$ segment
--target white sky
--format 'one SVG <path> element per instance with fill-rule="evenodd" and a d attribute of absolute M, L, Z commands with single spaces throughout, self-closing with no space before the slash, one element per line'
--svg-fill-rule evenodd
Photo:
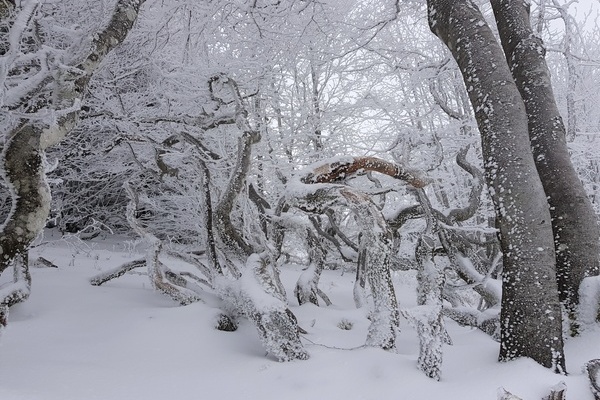
<path fill-rule="evenodd" d="M 586 28 L 591 29 L 596 24 L 600 23 L 600 20 L 594 20 L 596 15 L 597 17 L 600 12 L 600 0 L 578 0 L 573 3 L 571 11 L 578 20 L 581 20 L 585 18 L 587 13 L 592 10 L 589 21 L 586 21 Z"/>

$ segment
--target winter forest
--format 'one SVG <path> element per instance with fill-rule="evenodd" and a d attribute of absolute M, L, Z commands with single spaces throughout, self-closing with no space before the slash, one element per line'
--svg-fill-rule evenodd
<path fill-rule="evenodd" d="M 261 398 L 268 399 L 600 399 L 600 2 L 591 0 L 0 0 L 0 161 L 3 180 L 0 189 L 0 400 Z"/>

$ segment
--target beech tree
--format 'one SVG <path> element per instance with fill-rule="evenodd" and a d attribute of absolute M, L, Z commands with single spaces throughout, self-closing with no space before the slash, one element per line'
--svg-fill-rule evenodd
<path fill-rule="evenodd" d="M 555 245 L 547 200 L 529 146 L 528 115 L 502 50 L 472 2 L 430 2 L 435 31 L 454 47 L 482 133 L 483 157 L 462 75 L 443 46 L 427 29 L 426 14 L 420 2 L 380 1 L 203 1 L 153 2 L 123 45 L 114 51 L 86 88 L 88 96 L 76 129 L 54 155 L 67 159 L 54 171 L 60 229 L 75 231 L 103 224 L 136 235 L 148 244 L 147 255 L 91 279 L 96 286 L 136 268 L 147 268 L 150 287 L 183 305 L 210 297 L 220 299 L 219 329 L 235 330 L 238 318 L 249 318 L 268 352 L 282 361 L 308 358 L 301 340 L 302 329 L 291 312 L 278 272 L 290 258 L 306 265 L 293 290 L 298 303 L 332 304 L 318 283 L 322 270 L 342 267 L 356 272 L 355 299 L 357 307 L 369 307 L 372 322 L 366 344 L 393 349 L 399 314 L 407 318 L 420 335 L 419 368 L 435 380 L 441 378 L 442 346 L 450 341 L 444 327 L 444 316 L 477 328 L 502 341 L 502 360 L 527 354 L 547 366 L 562 370 L 561 314 L 555 274 Z M 418 270 L 418 306 L 410 310 L 401 309 L 394 298 L 391 270 Z M 428 185 L 399 185 L 400 171 L 413 168 L 429 171 Z M 496 237 L 489 196 L 482 192 L 481 158 L 498 215 L 502 253 Z M 503 277 L 506 296 L 499 290 Z"/>
<path fill-rule="evenodd" d="M 5 1 L 0 2 L 3 43 L 0 62 L 0 82 L 3 88 L 1 95 L 3 120 L 1 125 L 4 141 L 1 159 L 6 185 L 11 193 L 12 209 L 1 227 L 0 240 L 0 273 L 12 267 L 14 274 L 14 284 L 0 290 L 0 327 L 5 326 L 9 307 L 29 297 L 31 279 L 28 269 L 27 253 L 31 243 L 45 226 L 49 212 L 51 199 L 45 171 L 45 152 L 47 148 L 59 142 L 70 132 L 77 123 L 82 101 L 91 78 L 103 59 L 126 38 L 136 19 L 143 0 L 121 0 L 116 3 L 107 22 L 98 31 L 94 32 L 92 40 L 82 40 L 88 32 L 78 32 L 65 28 L 64 22 L 71 24 L 67 15 L 62 22 L 53 5 L 31 0 L 15 4 Z"/>
<path fill-rule="evenodd" d="M 583 185 L 572 164 L 567 147 L 567 133 L 556 104 L 550 79 L 550 73 L 545 61 L 545 49 L 541 39 L 534 34 L 531 27 L 529 4 L 523 1 L 507 1 L 493 0 L 492 4 L 506 58 L 525 105 L 529 126 L 529 133 L 533 155 L 549 203 L 554 236 L 558 286 L 560 299 L 567 311 L 570 319 L 576 324 L 580 284 L 585 277 L 599 275 L 600 235 L 597 218 Z M 577 332 L 577 325 L 572 325 L 573 334 Z"/>
<path fill-rule="evenodd" d="M 556 371 L 565 371 L 562 332 L 562 314 L 558 294 L 555 253 L 550 213 L 543 186 L 537 171 L 529 140 L 528 119 L 525 107 L 502 50 L 478 8 L 471 0 L 451 1 L 428 0 L 428 12 L 430 28 L 450 49 L 460 68 L 475 114 L 481 136 L 486 180 L 496 209 L 496 221 L 503 253 L 503 287 L 501 321 L 501 360 L 510 360 L 523 356 L 531 357 L 541 364 Z"/>

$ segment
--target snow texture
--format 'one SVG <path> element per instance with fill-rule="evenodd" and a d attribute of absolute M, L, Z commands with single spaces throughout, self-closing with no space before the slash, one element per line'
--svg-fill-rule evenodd
<path fill-rule="evenodd" d="M 141 257 L 145 250 L 125 239 L 92 242 L 87 249 L 46 233 L 47 243 L 32 250 L 31 259 L 43 256 L 60 268 L 32 268 L 33 286 L 30 300 L 11 309 L 8 326 L 0 342 L 0 400 L 181 400 L 249 398 L 267 400 L 284 398 L 290 400 L 323 399 L 365 400 L 420 399 L 496 399 L 498 387 L 502 387 L 525 400 L 544 398 L 559 380 L 566 382 L 568 399 L 593 400 L 587 376 L 581 368 L 589 359 L 600 358 L 600 327 L 596 325 L 566 342 L 566 356 L 569 375 L 560 377 L 526 358 L 506 363 L 497 363 L 498 344 L 477 329 L 464 328 L 449 320 L 446 327 L 455 345 L 445 347 L 442 381 L 434 382 L 415 368 L 420 346 L 415 333 L 402 318 L 395 352 L 362 346 L 369 324 L 364 311 L 355 309 L 352 297 L 353 276 L 336 271 L 323 271 L 320 285 L 334 303 L 333 307 L 295 306 L 290 296 L 290 308 L 308 333 L 301 338 L 312 357 L 308 360 L 281 364 L 265 354 L 254 325 L 242 319 L 236 332 L 222 332 L 214 329 L 214 322 L 221 312 L 217 304 L 197 303 L 184 307 L 149 288 L 147 277 L 131 273 L 101 286 L 90 286 L 89 277 Z M 395 272 L 392 277 L 403 308 L 415 306 L 415 271 Z M 301 266 L 283 266 L 282 281 L 290 295 L 301 270 Z M 352 330 L 340 330 L 337 325 L 343 319 L 354 322 Z"/>

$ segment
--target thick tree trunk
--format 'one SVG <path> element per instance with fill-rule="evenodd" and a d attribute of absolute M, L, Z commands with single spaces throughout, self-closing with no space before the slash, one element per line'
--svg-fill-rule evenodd
<path fill-rule="evenodd" d="M 5 146 L 3 154 L 3 168 L 5 172 L 7 186 L 11 192 L 14 206 L 12 211 L 3 225 L 0 237 L 0 273 L 6 269 L 17 255 L 23 255 L 27 252 L 29 245 L 43 228 L 50 209 L 50 191 L 46 181 L 43 165 L 44 155 L 40 147 L 41 129 L 25 124 L 14 132 Z"/>
<path fill-rule="evenodd" d="M 540 38 L 534 34 L 530 24 L 530 3 L 522 0 L 492 0 L 492 4 L 507 61 L 525 104 L 529 125 L 529 133 L 536 166 L 549 201 L 554 235 L 557 267 L 557 276 L 560 299 L 572 319 L 575 319 L 579 299 L 578 295 L 581 282 L 586 276 L 599 275 L 600 234 L 596 216 L 591 203 L 571 162 L 567 147 L 565 128 L 556 103 L 551 84 L 550 74 L 545 59 L 545 49 Z"/>
<path fill-rule="evenodd" d="M 14 285 L 0 293 L 0 325 L 5 324 L 9 306 L 25 300 L 29 296 L 30 282 L 27 261 L 27 252 L 30 244 L 44 227 L 49 213 L 51 197 L 44 170 L 44 151 L 48 146 L 58 143 L 76 124 L 80 108 L 79 104 L 92 75 L 106 55 L 124 40 L 136 19 L 140 7 L 144 0 L 119 0 L 109 22 L 104 30 L 95 35 L 90 48 L 85 50 L 83 59 L 73 61 L 73 65 L 79 63 L 76 67 L 68 68 L 62 67 L 53 72 L 54 88 L 52 103 L 47 105 L 64 113 L 47 127 L 23 118 L 12 131 L 4 132 L 5 142 L 1 160 L 5 182 L 11 194 L 13 207 L 5 222 L 0 229 L 0 274 L 7 268 L 12 265 L 14 269 Z M 2 48 L 2 52 L 11 52 L 13 57 L 7 57 L 12 63 L 5 65 L 5 74 L 9 75 L 13 69 L 19 70 L 23 67 L 18 64 L 17 56 L 21 55 L 21 48 Z M 14 29 L 25 30 L 35 6 L 32 2 L 26 9 L 25 18 Z M 0 8 L 0 18 L 6 18 L 7 1 Z M 67 63 L 73 60 L 56 60 L 56 65 Z"/>
<path fill-rule="evenodd" d="M 561 315 L 555 272 L 555 258 L 550 215 L 542 184 L 536 170 L 529 144 L 527 115 L 519 93 L 500 47 L 477 6 L 470 0 L 445 1 L 441 0 L 428 0 L 429 27 L 450 49 L 460 68 L 473 106 L 481 135 L 486 179 L 496 210 L 503 255 L 503 291 L 501 321 L 501 343 L 500 360 L 510 360 L 523 356 L 531 357 L 539 363 L 556 371 L 564 371 L 564 364 Z"/>
<path fill-rule="evenodd" d="M 6 184 L 10 190 L 13 204 L 12 210 L 1 228 L 0 239 L 0 274 L 10 266 L 14 269 L 14 280 L 12 284 L 0 291 L 0 332 L 6 324 L 10 307 L 27 299 L 30 293 L 31 279 L 28 269 L 28 252 L 29 246 L 44 227 L 50 208 L 50 191 L 47 183 L 43 166 L 44 154 L 40 147 L 41 129 L 25 124 L 13 132 L 5 145 L 2 158 Z"/>

